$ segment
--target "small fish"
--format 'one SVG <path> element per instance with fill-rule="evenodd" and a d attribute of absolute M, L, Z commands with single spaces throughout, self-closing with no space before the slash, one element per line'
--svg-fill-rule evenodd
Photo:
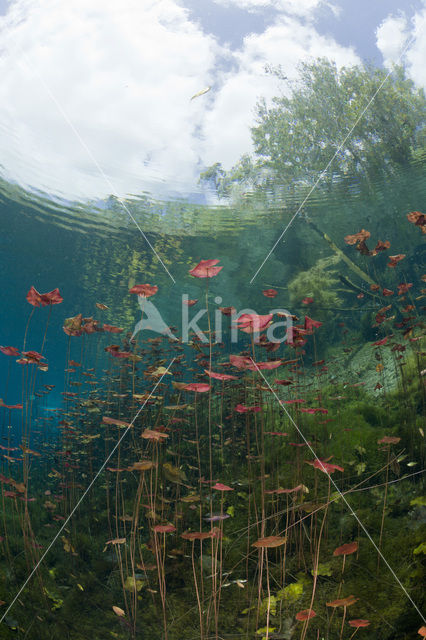
<path fill-rule="evenodd" d="M 211 515 L 204 518 L 204 520 L 208 522 L 212 522 L 221 521 L 230 517 L 230 515 L 228 514 L 211 514 Z"/>
<path fill-rule="evenodd" d="M 190 99 L 191 100 L 192 100 L 205 94 L 211 90 L 211 86 L 207 86 L 193 95 Z"/>

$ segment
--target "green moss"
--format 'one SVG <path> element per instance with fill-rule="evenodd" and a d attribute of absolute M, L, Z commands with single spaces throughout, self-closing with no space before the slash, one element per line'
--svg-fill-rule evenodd
<path fill-rule="evenodd" d="M 292 305 L 299 307 L 303 298 L 307 297 L 311 297 L 315 300 L 310 307 L 314 311 L 317 309 L 324 309 L 329 313 L 342 305 L 342 301 L 336 293 L 336 287 L 338 280 L 334 275 L 336 271 L 329 268 L 339 262 L 339 258 L 335 256 L 319 259 L 316 264 L 307 271 L 301 271 L 289 284 L 288 288 L 290 296 L 290 301 Z"/>

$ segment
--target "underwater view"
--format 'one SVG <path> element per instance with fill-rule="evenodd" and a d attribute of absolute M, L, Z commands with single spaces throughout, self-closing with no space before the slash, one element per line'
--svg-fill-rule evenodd
<path fill-rule="evenodd" d="M 410 640 L 426 636 L 425 378 L 426 235 L 426 3 L 420 1 L 379 3 L 311 0 L 205 0 L 111 1 L 0 0 L 0 138 L 0 285 L 4 297 L 0 312 L 0 640 L 235 640 Z"/>

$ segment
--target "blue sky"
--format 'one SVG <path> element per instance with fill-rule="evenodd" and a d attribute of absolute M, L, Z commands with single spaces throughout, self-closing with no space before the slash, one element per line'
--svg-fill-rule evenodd
<path fill-rule="evenodd" d="M 353 45 L 362 59 L 373 61 L 377 65 L 382 65 L 382 57 L 376 45 L 375 30 L 389 14 L 396 14 L 403 11 L 410 20 L 415 12 L 421 10 L 423 4 L 421 0 L 338 0 L 335 4 L 342 11 L 338 17 L 327 7 L 320 8 L 316 14 L 316 24 L 317 30 L 325 35 L 330 34 L 342 45 Z M 212 0 L 185 0 L 181 3 L 189 9 L 193 18 L 199 20 L 205 30 L 213 34 L 224 44 L 230 44 L 233 49 L 241 46 L 244 37 L 251 32 L 260 33 L 275 22 L 279 11 L 269 8 L 264 11 L 249 12 L 237 7 L 219 5 Z"/>
<path fill-rule="evenodd" d="M 333 60 L 338 67 L 359 64 L 365 59 L 390 69 L 410 35 L 413 39 L 403 59 L 408 75 L 420 86 L 426 86 L 426 0 L 199 0 L 74 0 L 68 4 L 60 0 L 0 0 L 0 136 L 0 176 L 19 184 L 70 199 L 102 198 L 112 193 L 122 195 L 145 192 L 159 195 L 195 192 L 200 171 L 217 161 L 229 169 L 243 154 L 251 151 L 250 128 L 254 122 L 256 104 L 262 96 L 269 103 L 274 96 L 290 90 L 264 71 L 266 64 L 281 65 L 289 79 L 296 79 L 299 62 L 323 56 Z M 212 90 L 191 101 L 191 96 L 209 86 Z"/>
<path fill-rule="evenodd" d="M 416 11 L 420 11 L 423 3 L 419 0 L 413 1 L 407 0 L 403 1 L 399 0 L 340 0 L 337 4 L 341 7 L 342 13 L 337 19 L 324 12 L 317 22 L 317 27 L 320 32 L 329 33 L 340 43 L 354 45 L 362 60 L 370 60 L 379 66 L 383 62 L 381 54 L 376 45 L 375 29 L 391 14 L 397 14 L 403 10 L 408 19 L 412 18 Z"/>

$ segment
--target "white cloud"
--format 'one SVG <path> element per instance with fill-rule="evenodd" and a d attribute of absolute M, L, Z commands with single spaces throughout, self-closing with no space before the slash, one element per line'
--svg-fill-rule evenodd
<path fill-rule="evenodd" d="M 404 52 L 400 61 L 406 66 L 407 72 L 413 81 L 419 86 L 426 87 L 426 6 L 416 13 L 410 24 L 403 12 L 399 16 L 390 15 L 384 20 L 376 31 L 376 40 L 377 46 L 382 54 L 385 66 L 391 68 L 393 63 L 397 63 L 403 51 L 404 46 L 409 43 L 406 51 Z"/>
<path fill-rule="evenodd" d="M 273 9 L 285 13 L 305 17 L 311 14 L 320 7 L 328 7 L 334 12 L 338 12 L 339 8 L 327 0 L 213 0 L 218 4 L 229 6 L 234 6 L 249 11 L 257 11 L 265 9 Z"/>
<path fill-rule="evenodd" d="M 398 16 L 388 16 L 381 24 L 376 31 L 376 38 L 377 46 L 381 52 L 383 57 L 385 66 L 390 67 L 398 60 L 400 56 L 407 38 L 407 29 L 408 25 L 406 16 L 402 14 Z"/>
<path fill-rule="evenodd" d="M 228 168 L 239 159 L 242 149 L 251 150 L 250 126 L 254 123 L 254 110 L 257 100 L 262 96 L 269 100 L 286 88 L 286 84 L 278 86 L 275 78 L 264 74 L 264 64 L 281 65 L 284 73 L 290 79 L 297 78 L 297 64 L 302 60 L 326 57 L 336 61 L 338 66 L 349 66 L 361 62 L 352 48 L 346 48 L 338 44 L 331 38 L 319 35 L 312 25 L 303 25 L 298 20 L 290 18 L 282 18 L 278 23 L 270 27 L 263 34 L 251 34 L 244 39 L 243 47 L 237 55 L 239 64 L 237 72 L 228 74 L 217 96 L 214 107 L 206 116 L 205 127 L 206 138 L 211 141 L 204 156 L 208 164 L 225 158 L 224 165 Z M 213 134 L 220 131 L 220 135 Z"/>
<path fill-rule="evenodd" d="M 295 77 L 296 64 L 303 59 L 326 55 L 342 66 L 360 62 L 353 50 L 339 45 L 330 37 L 319 35 L 311 23 L 303 24 L 295 17 L 282 17 L 262 34 L 252 34 L 246 37 L 240 50 L 231 52 L 220 47 L 213 36 L 204 32 L 174 0 L 75 0 L 69 3 L 58 0 L 14 0 L 8 14 L 0 19 L 0 159 L 1 175 L 22 185 L 76 199 L 102 197 L 114 191 L 99 172 L 84 146 L 88 149 L 120 195 L 150 191 L 157 195 L 194 190 L 200 169 L 219 160 L 228 168 L 244 153 L 251 150 L 250 128 L 257 98 L 264 95 L 269 100 L 278 90 L 275 79 L 264 74 L 265 63 L 280 64 L 290 78 Z M 191 96 L 208 85 L 213 85 L 210 92 L 192 101 Z M 301 0 L 306 7 L 315 0 Z"/>
<path fill-rule="evenodd" d="M 60 0 L 19 0 L 12 5 L 11 12 L 0 21 L 0 36 L 2 47 L 0 54 L 0 116 L 1 138 L 0 163 L 9 177 L 20 183 L 66 195 L 94 197 L 111 191 L 59 109 L 64 111 L 98 163 L 120 193 L 159 187 L 158 182 L 169 180 L 169 186 L 186 184 L 195 177 L 195 166 L 199 156 L 199 141 L 193 133 L 201 120 L 203 112 L 200 101 L 189 101 L 192 95 L 211 81 L 211 70 L 218 55 L 218 48 L 214 39 L 189 20 L 185 11 L 171 0 L 121 0 L 75 0 L 67 4 Z"/>
<path fill-rule="evenodd" d="M 413 19 L 413 24 L 412 35 L 415 39 L 409 48 L 406 55 L 406 59 L 409 70 L 409 73 L 414 82 L 418 85 L 426 88 L 426 6 L 424 9 L 416 14 Z"/>

